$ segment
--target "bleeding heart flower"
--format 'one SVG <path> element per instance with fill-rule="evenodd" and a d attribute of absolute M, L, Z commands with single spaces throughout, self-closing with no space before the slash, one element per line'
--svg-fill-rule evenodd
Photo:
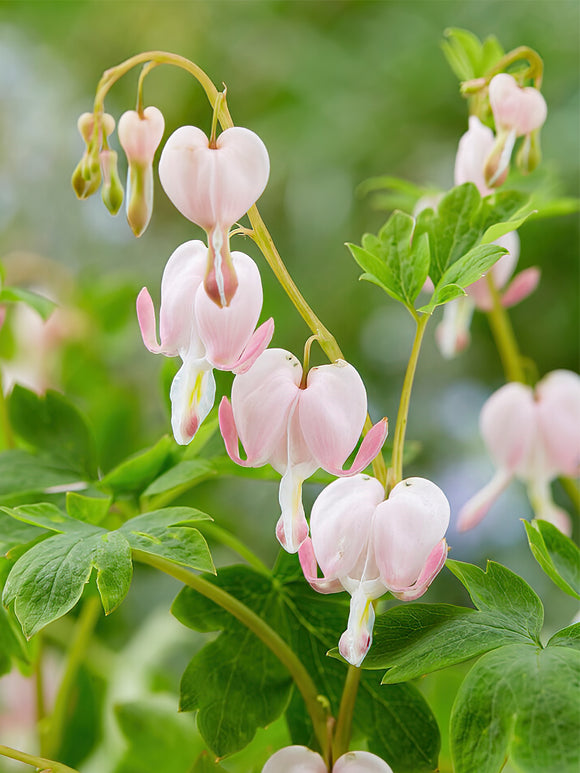
<path fill-rule="evenodd" d="M 474 182 L 482 197 L 492 194 L 494 190 L 486 186 L 484 176 L 484 167 L 486 159 L 494 145 L 494 135 L 491 129 L 485 126 L 476 116 L 472 115 L 469 119 L 468 130 L 460 139 L 455 161 L 454 178 L 455 185 L 460 185 L 467 182 Z"/>
<path fill-rule="evenodd" d="M 571 371 L 559 370 L 547 375 L 534 389 L 519 383 L 509 383 L 497 390 L 484 404 L 480 417 L 480 429 L 489 452 L 497 467 L 497 472 L 489 483 L 465 504 L 459 515 L 459 530 L 466 530 L 475 526 L 484 517 L 495 500 L 515 476 L 526 482 L 531 503 L 537 518 L 550 521 L 565 533 L 570 533 L 570 520 L 568 514 L 553 503 L 550 490 L 550 482 L 559 475 L 575 476 L 579 473 L 580 459 L 580 377 Z"/>
<path fill-rule="evenodd" d="M 304 385 L 302 368 L 296 357 L 283 349 L 271 349 L 262 353 L 248 372 L 235 378 L 232 389 L 231 403 L 223 397 L 219 413 L 220 427 L 229 456 L 239 465 L 257 467 L 269 463 L 282 475 L 279 496 L 282 513 L 275 531 L 282 546 L 290 552 L 296 552 L 307 536 L 308 530 L 301 499 L 302 482 L 320 468 L 339 476 L 355 474 L 365 469 L 379 452 L 387 435 L 387 424 L 385 419 L 373 427 L 365 437 L 350 469 L 344 471 L 343 466 L 361 435 L 367 412 L 367 398 L 363 382 L 355 369 L 343 360 L 311 369 Z M 246 450 L 247 460 L 239 458 L 238 437 Z"/>
<path fill-rule="evenodd" d="M 383 486 L 374 478 L 364 475 L 357 475 L 351 478 L 335 481 L 325 488 L 313 505 L 310 524 L 311 536 L 299 549 L 300 562 L 306 579 L 314 589 L 322 593 L 333 593 L 344 589 L 352 595 L 347 629 L 339 641 L 339 652 L 351 664 L 359 666 L 370 648 L 375 615 L 372 601 L 389 591 L 401 600 L 413 600 L 423 595 L 446 561 L 447 546 L 444 536 L 448 526 L 450 514 L 449 504 L 443 492 L 433 483 L 421 478 L 406 479 L 395 486 L 386 500 Z M 323 578 L 317 577 L 317 564 L 323 572 Z"/>
<path fill-rule="evenodd" d="M 327 767 L 320 755 L 303 746 L 289 746 L 278 751 L 268 760 L 263 768 L 261 773 L 328 773 Z M 344 754 L 335 762 L 332 768 L 332 773 L 393 773 L 389 765 L 374 754 L 364 751 L 355 751 Z"/>
<path fill-rule="evenodd" d="M 250 257 L 240 252 L 231 253 L 232 263 L 239 278 L 239 289 L 229 306 L 220 308 L 207 297 L 203 283 L 207 249 L 202 241 L 189 241 L 177 248 L 170 258 L 164 271 L 161 287 L 160 328 L 160 343 L 157 339 L 155 312 L 153 302 L 147 289 L 143 287 L 137 299 L 137 313 L 144 344 L 152 352 L 181 357 L 183 363 L 171 386 L 172 424 L 176 441 L 181 444 L 188 444 L 213 405 L 216 394 L 212 368 L 242 373 L 250 367 L 267 346 L 273 334 L 274 323 L 271 317 L 256 330 L 263 299 L 261 281 L 257 266 Z"/>
<path fill-rule="evenodd" d="M 120 143 L 124 150 L 128 160 L 127 197 L 127 219 L 135 235 L 139 236 L 146 230 L 152 213 L 153 203 L 153 159 L 164 133 L 164 119 L 162 113 L 155 106 L 149 106 L 140 113 L 132 110 L 124 113 L 119 120 L 118 133 Z"/>
<path fill-rule="evenodd" d="M 204 282 L 208 296 L 218 305 L 227 307 L 236 292 L 237 281 L 229 249 L 229 228 L 240 219 L 262 194 L 269 176 L 269 160 L 267 151 L 261 139 L 250 130 L 240 127 L 229 128 L 218 136 L 214 148 L 202 130 L 192 126 L 184 126 L 175 131 L 168 140 L 162 152 L 159 167 L 160 180 L 170 200 L 185 217 L 204 228 L 208 235 L 208 257 Z"/>

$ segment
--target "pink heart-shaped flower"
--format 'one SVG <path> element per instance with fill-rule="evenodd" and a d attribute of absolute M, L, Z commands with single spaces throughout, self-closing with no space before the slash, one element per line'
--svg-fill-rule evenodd
<path fill-rule="evenodd" d="M 516 136 L 526 135 L 540 128 L 546 120 L 547 114 L 547 107 L 544 97 L 536 88 L 530 87 L 522 88 L 518 86 L 516 81 L 510 74 L 500 73 L 493 78 L 489 85 L 489 99 L 495 122 L 499 131 L 515 131 Z"/>

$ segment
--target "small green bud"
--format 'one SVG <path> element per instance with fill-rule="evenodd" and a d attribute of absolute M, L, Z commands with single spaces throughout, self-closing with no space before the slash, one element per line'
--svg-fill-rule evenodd
<path fill-rule="evenodd" d="M 117 166 L 117 153 L 112 150 L 103 150 L 100 154 L 100 163 L 102 172 L 103 184 L 101 194 L 103 202 L 112 215 L 117 214 L 123 202 L 124 192 L 118 173 Z"/>
<path fill-rule="evenodd" d="M 126 213 L 128 222 L 134 234 L 138 237 L 142 235 L 148 226 L 152 214 L 153 198 L 153 176 L 152 165 L 148 163 L 133 162 L 129 164 L 127 187 L 127 198 Z"/>
<path fill-rule="evenodd" d="M 534 171 L 539 165 L 542 159 L 542 155 L 540 142 L 539 129 L 525 136 L 522 144 L 516 156 L 516 163 L 520 172 L 525 175 Z"/>

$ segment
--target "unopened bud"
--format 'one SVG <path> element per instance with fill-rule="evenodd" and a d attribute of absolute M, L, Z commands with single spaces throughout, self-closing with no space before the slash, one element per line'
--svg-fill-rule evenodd
<path fill-rule="evenodd" d="M 99 153 L 102 146 L 103 130 L 107 137 L 112 133 L 115 127 L 115 120 L 110 114 L 104 113 L 100 116 L 100 125 L 96 138 L 94 137 L 95 113 L 82 113 L 77 122 L 78 130 L 86 145 L 85 151 L 81 160 L 74 171 L 71 180 L 72 186 L 78 198 L 86 199 L 97 191 L 101 182 L 101 170 Z"/>
<path fill-rule="evenodd" d="M 525 175 L 534 171 L 539 165 L 542 159 L 542 155 L 540 142 L 539 129 L 525 136 L 524 140 L 516 156 L 516 163 L 520 172 Z"/>
<path fill-rule="evenodd" d="M 136 237 L 142 236 L 147 227 L 151 218 L 153 203 L 153 173 L 151 164 L 129 163 L 127 183 L 126 213 L 128 222 Z"/>
<path fill-rule="evenodd" d="M 204 287 L 209 298 L 220 307 L 228 307 L 235 294 L 238 286 L 238 280 L 229 248 L 228 234 L 217 227 L 208 233 L 208 252 L 206 272 L 204 279 Z"/>
<path fill-rule="evenodd" d="M 102 172 L 103 184 L 101 195 L 104 204 L 112 215 L 116 215 L 122 205 L 124 193 L 123 187 L 120 181 L 117 168 L 117 153 L 112 150 L 103 150 L 100 154 L 100 164 Z"/>
<path fill-rule="evenodd" d="M 490 188 L 496 188 L 501 186 L 505 182 L 510 166 L 511 154 L 515 143 L 516 137 L 514 130 L 510 131 L 501 131 L 497 136 L 493 146 L 485 162 L 484 171 L 485 184 Z"/>

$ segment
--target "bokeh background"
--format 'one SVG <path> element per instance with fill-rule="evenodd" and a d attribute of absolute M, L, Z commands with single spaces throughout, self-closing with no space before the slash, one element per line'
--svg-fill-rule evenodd
<path fill-rule="evenodd" d="M 408 2 L 349 0 L 255 0 L 10 2 L 0 1 L 0 215 L 2 251 L 10 279 L 46 289 L 75 310 L 61 336 L 60 354 L 45 365 L 47 380 L 62 389 L 87 413 L 95 429 L 103 472 L 169 430 L 166 393 L 173 366 L 143 349 L 134 315 L 134 296 L 146 284 L 157 299 L 161 273 L 168 256 L 182 242 L 202 235 L 172 207 L 156 180 L 156 207 L 147 233 L 136 241 L 121 214 L 112 219 L 98 197 L 78 203 L 68 181 L 84 147 L 76 130 L 77 115 L 90 108 L 101 71 L 142 50 L 165 49 L 193 59 L 219 84 L 226 83 L 233 121 L 259 133 L 270 151 L 271 181 L 258 205 L 294 279 L 366 382 L 373 419 L 388 415 L 393 425 L 413 331 L 409 316 L 376 287 L 358 281 L 359 270 L 344 245 L 378 229 L 388 215 L 359 192 L 362 181 L 385 173 L 443 189 L 451 187 L 457 141 L 467 126 L 466 105 L 439 46 L 445 28 L 467 28 L 482 38 L 494 33 L 507 51 L 523 43 L 536 49 L 545 60 L 544 92 L 550 111 L 542 136 L 545 168 L 537 179 L 559 196 L 579 195 L 579 6 L 576 0 L 463 0 Z M 477 432 L 478 411 L 486 398 L 504 379 L 485 317 L 475 314 L 470 349 L 451 362 L 443 361 L 434 342 L 434 321 L 428 330 L 412 400 L 408 437 L 420 444 L 405 472 L 431 478 L 446 491 L 455 512 L 493 472 Z M 579 232 L 577 214 L 529 221 L 521 230 L 520 268 L 540 265 L 543 277 L 537 293 L 513 310 L 512 317 L 522 351 L 535 361 L 540 375 L 557 368 L 578 369 Z M 519 519 L 532 517 L 523 489 L 514 483 L 481 526 L 465 536 L 449 531 L 453 558 L 481 563 L 490 557 L 521 573 L 545 599 L 547 631 L 563 626 L 574 616 L 574 605 L 547 580 L 531 558 Z M 238 478 L 199 485 L 187 499 L 251 542 L 262 557 L 271 563 L 277 550 L 272 531 L 277 517 L 277 484 Z M 165 631 L 172 628 L 165 608 L 175 588 L 144 572 L 137 578 L 141 588 L 117 614 L 117 630 L 102 631 L 112 649 L 155 640 L 162 660 Z M 183 123 L 209 129 L 212 114 L 202 91 L 191 77 L 171 67 L 158 67 L 146 80 L 145 101 L 163 110 L 168 134 Z M 251 243 L 237 236 L 233 246 L 253 254 L 262 270 L 265 295 L 264 316 L 276 316 L 274 344 L 301 354 L 308 331 Z M 174 668 L 157 669 L 158 692 L 175 688 L 193 633 L 174 633 Z M 114 87 L 105 107 L 115 116 L 135 106 L 136 72 Z M 433 598 L 462 601 L 454 582 L 443 576 L 430 592 Z M 16 332 L 5 329 L 0 344 L 6 369 L 14 358 Z M 77 763 L 87 751 L 73 747 L 68 762 Z M 103 698 L 87 688 L 99 717 Z M 219 377 L 217 390 L 228 391 L 231 378 Z M 309 502 L 318 490 L 314 483 L 305 490 Z M 566 495 L 556 488 L 557 501 L 568 507 Z M 102 760 L 85 770 L 105 771 Z M 99 736 L 102 721 L 93 720 L 94 735 Z M 127 687 L 131 699 L 142 694 Z"/>

